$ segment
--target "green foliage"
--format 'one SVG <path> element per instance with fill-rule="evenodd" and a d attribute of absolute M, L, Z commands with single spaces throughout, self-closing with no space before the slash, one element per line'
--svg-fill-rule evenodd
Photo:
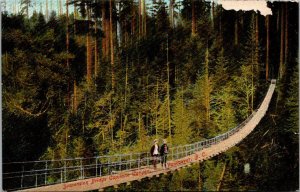
<path fill-rule="evenodd" d="M 203 190 L 212 191 L 216 191 L 219 183 L 219 179 L 222 171 L 222 169 L 224 165 L 221 163 L 216 162 L 216 161 L 209 160 L 205 162 L 204 167 L 204 171 L 203 175 L 204 181 Z"/>
<path fill-rule="evenodd" d="M 23 15 L 30 4 L 31 0 L 21 0 L 22 15 L 14 15 L 2 14 L 2 49 L 3 156 L 5 161 L 21 161 L 41 159 L 54 159 L 146 151 L 150 149 L 153 139 L 171 139 L 170 146 L 182 145 L 218 135 L 234 127 L 252 113 L 261 93 L 265 91 L 261 84 L 265 84 L 260 76 L 263 71 L 264 45 L 265 39 L 263 23 L 259 23 L 259 42 L 257 46 L 254 12 L 240 14 L 224 10 L 219 6 L 212 8 L 210 2 L 189 0 L 177 1 L 174 28 L 170 27 L 168 4 L 162 0 L 147 5 L 146 22 L 147 34 L 141 38 L 139 33 L 140 15 L 137 1 L 113 1 L 113 39 L 114 45 L 116 89 L 111 91 L 111 61 L 103 55 L 107 38 L 108 32 L 102 25 L 102 6 L 106 11 L 105 19 L 109 17 L 109 1 L 70 1 L 77 4 L 77 12 L 82 14 L 75 19 L 69 16 L 69 50 L 66 49 L 66 14 L 58 17 L 53 14 L 47 21 L 42 13 L 34 12 L 31 17 Z M 276 187 L 269 188 L 262 185 L 283 181 L 293 186 L 279 189 L 292 189 L 295 185 L 294 180 L 298 175 L 284 178 L 280 173 L 294 172 L 298 165 L 296 161 L 298 138 L 298 70 L 286 69 L 287 82 L 281 82 L 278 105 L 282 111 L 276 111 L 277 116 L 267 116 L 274 111 L 267 112 L 266 123 L 262 125 L 263 131 L 254 133 L 253 142 L 245 140 L 249 147 L 242 144 L 229 151 L 224 155 L 180 171 L 168 176 L 133 185 L 132 189 L 159 190 L 193 190 L 200 189 L 214 191 L 219 184 L 224 162 L 228 162 L 221 189 L 236 190 L 249 190 L 253 189 L 276 190 Z M 88 31 L 92 34 L 92 72 L 95 68 L 95 52 L 98 59 L 98 70 L 89 83 L 86 79 L 86 50 L 87 46 L 86 35 Z M 275 75 L 277 70 L 278 36 L 277 30 L 272 30 L 271 39 L 270 75 Z M 234 26 L 231 18 L 238 18 L 238 35 L 241 43 L 237 46 L 232 46 Z M 241 172 L 241 168 L 247 160 L 254 168 L 250 179 Z M 192 3 L 195 7 L 196 29 L 197 34 L 191 38 Z M 289 20 L 289 37 L 295 41 L 297 24 Z M 297 56 L 295 45 L 290 45 L 288 57 Z M 92 10 L 90 22 L 86 18 L 86 5 Z M 275 26 L 276 16 L 270 18 L 271 26 Z M 295 9 L 293 5 L 289 14 L 297 16 Z M 97 21 L 98 33 L 94 32 L 94 21 Z M 278 10 L 278 4 L 274 3 L 271 9 Z M 96 41 L 98 46 L 97 52 L 93 46 Z M 263 135 L 261 141 L 257 141 L 258 136 Z M 171 132 L 169 128 L 169 118 L 171 122 Z M 54 177 L 47 181 L 57 181 Z M 287 64 L 287 68 L 296 64 Z M 280 162 L 279 166 L 273 162 Z M 291 61 L 295 58 L 286 58 Z"/>
<path fill-rule="evenodd" d="M 243 120 L 244 119 L 251 114 L 252 110 L 253 110 L 251 104 L 251 98 L 253 95 L 255 90 L 255 86 L 256 85 L 252 86 L 252 74 L 251 72 L 252 66 L 248 65 L 249 66 L 243 66 L 245 65 L 241 66 L 241 75 L 235 76 L 233 78 L 235 82 L 236 88 L 236 94 L 238 97 L 238 104 L 240 107 L 239 114 L 240 112 L 239 118 L 240 116 Z"/>
<path fill-rule="evenodd" d="M 211 123 L 209 119 L 207 119 L 207 113 L 210 113 L 209 109 L 207 105 L 207 101 L 208 99 L 210 105 L 211 99 L 210 95 L 212 91 L 212 89 L 211 78 L 205 79 L 207 78 L 205 74 L 203 75 L 198 75 L 197 81 L 196 82 L 192 90 L 192 93 L 193 97 L 189 108 L 192 115 L 194 119 L 193 126 L 192 128 L 198 136 L 204 137 L 208 137 L 210 134 L 210 136 L 215 133 L 215 131 L 211 126 L 210 128 Z"/>
<path fill-rule="evenodd" d="M 218 129 L 218 133 L 221 132 L 225 132 L 233 128 L 237 125 L 235 112 L 236 110 L 233 105 L 236 100 L 236 96 L 234 94 L 232 85 L 226 85 L 223 87 L 217 92 L 212 96 L 213 103 L 212 110 L 212 118 L 214 123 L 217 127 Z"/>
<path fill-rule="evenodd" d="M 288 118 L 286 126 L 285 125 L 285 130 L 291 134 L 294 134 L 293 140 L 295 141 L 293 142 L 297 142 L 299 138 L 298 138 L 297 134 L 299 134 L 299 90 L 298 92 L 299 84 L 299 71 L 297 67 L 296 68 L 293 73 L 291 80 L 291 83 L 289 87 L 288 97 L 286 101 L 286 104 L 288 108 L 289 117 Z"/>
<path fill-rule="evenodd" d="M 187 107 L 186 98 L 185 100 L 184 95 L 185 93 L 183 89 L 184 88 L 180 89 L 176 92 L 175 97 L 173 101 L 173 115 L 172 115 L 174 126 L 174 131 L 173 144 L 176 145 L 183 145 L 188 143 L 192 140 L 193 136 L 192 133 L 192 129 L 190 126 L 192 122 L 193 117 L 190 113 L 189 109 Z"/>

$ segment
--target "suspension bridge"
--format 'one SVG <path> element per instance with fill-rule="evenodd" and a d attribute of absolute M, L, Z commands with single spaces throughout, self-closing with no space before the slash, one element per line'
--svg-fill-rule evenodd
<path fill-rule="evenodd" d="M 158 165 L 157 169 L 153 169 L 152 158 L 148 152 L 140 153 L 123 154 L 108 156 L 100 156 L 89 158 L 79 158 L 55 160 L 50 160 L 23 162 L 19 162 L 3 163 L 3 177 L 4 189 L 11 191 L 17 190 L 24 191 L 82 191 L 97 190 L 101 191 L 107 187 L 114 186 L 116 189 L 120 184 L 125 183 L 128 185 L 133 181 L 139 181 L 145 178 L 158 177 L 162 174 L 166 174 L 190 165 L 194 163 L 208 159 L 225 151 L 242 141 L 246 136 L 252 132 L 267 112 L 276 84 L 276 80 L 272 80 L 268 90 L 263 101 L 260 105 L 249 117 L 236 127 L 227 132 L 210 139 L 190 144 L 170 148 L 168 156 L 167 169 L 164 169 Z"/>

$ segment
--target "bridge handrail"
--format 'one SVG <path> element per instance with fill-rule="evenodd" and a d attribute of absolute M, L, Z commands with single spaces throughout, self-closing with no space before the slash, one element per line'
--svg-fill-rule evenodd
<path fill-rule="evenodd" d="M 4 179 L 21 178 L 21 187 L 15 189 L 22 189 L 26 188 L 52 184 L 74 180 L 74 178 L 79 178 L 81 179 L 90 177 L 84 173 L 90 170 L 95 171 L 95 175 L 89 176 L 91 177 L 108 175 L 112 174 L 119 169 L 119 171 L 130 170 L 144 166 L 149 166 L 152 158 L 149 152 L 134 152 L 136 153 L 107 155 L 84 158 L 74 158 L 62 159 L 19 162 L 2 163 L 5 165 L 23 164 L 23 171 L 5 172 L 3 173 Z M 254 110 L 245 120 L 235 127 L 226 132 L 211 138 L 189 144 L 176 146 L 171 147 L 169 155 L 173 161 L 175 160 L 194 153 L 195 151 L 199 151 L 210 146 L 226 139 L 230 136 L 237 132 L 246 124 L 247 124 L 258 111 L 268 95 L 271 85 L 268 91 L 258 109 Z M 36 166 L 40 164 L 44 165 L 43 168 L 30 170 L 24 170 L 24 165 L 31 163 Z M 23 186 L 23 180 L 27 177 L 32 177 L 31 181 L 35 179 L 35 184 L 30 186 Z M 48 176 L 57 177 L 56 181 L 48 183 Z M 38 185 L 38 177 L 43 175 L 44 183 Z M 93 161 L 86 164 L 83 162 L 88 160 Z M 53 164 L 58 162 L 58 168 Z M 71 166 L 66 164 L 71 162 Z M 159 157 L 157 161 L 161 161 Z M 72 178 L 72 171 L 74 176 Z M 55 176 L 56 174 L 61 176 Z"/>

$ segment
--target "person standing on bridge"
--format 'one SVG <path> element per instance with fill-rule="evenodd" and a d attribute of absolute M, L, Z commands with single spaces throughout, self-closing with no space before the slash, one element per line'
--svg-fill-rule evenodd
<path fill-rule="evenodd" d="M 163 142 L 163 144 L 160 149 L 161 161 L 162 168 L 166 168 L 165 169 L 167 168 L 166 164 L 167 160 L 168 149 L 169 151 L 166 139 L 164 139 Z"/>
<path fill-rule="evenodd" d="M 151 153 L 150 151 L 152 158 L 153 156 L 153 163 L 154 169 L 156 169 L 157 159 L 157 158 L 159 154 L 159 150 L 158 141 L 156 138 L 154 141 L 154 144 L 151 148 Z"/>

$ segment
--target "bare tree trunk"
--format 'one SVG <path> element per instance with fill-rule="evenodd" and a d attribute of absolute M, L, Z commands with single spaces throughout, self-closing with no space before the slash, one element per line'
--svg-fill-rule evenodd
<path fill-rule="evenodd" d="M 288 36 L 288 4 L 286 1 L 285 6 L 285 14 L 286 12 L 285 19 L 285 48 L 284 53 L 285 51 L 285 57 L 284 57 L 285 59 L 284 64 L 285 68 L 287 67 L 288 57 L 288 44 L 289 46 L 288 39 L 289 41 Z"/>
<path fill-rule="evenodd" d="M 110 48 L 111 54 L 111 69 L 112 85 L 112 89 L 114 92 L 115 86 L 115 80 L 114 65 L 114 52 L 113 37 L 113 28 L 112 13 L 112 0 L 110 0 L 110 44 L 111 50 Z"/>
<path fill-rule="evenodd" d="M 181 93 L 182 91 L 181 100 L 181 107 L 182 105 L 181 112 L 181 116 L 184 117 L 184 97 L 183 86 L 181 86 Z M 180 121 L 180 130 L 184 130 L 183 127 L 183 121 Z"/>
<path fill-rule="evenodd" d="M 135 30 L 136 26 L 136 13 L 134 8 L 134 4 L 131 10 L 132 10 L 132 14 L 131 29 L 131 41 L 132 41 L 135 35 L 135 32 L 136 28 Z"/>
<path fill-rule="evenodd" d="M 157 132 L 158 128 L 158 108 L 159 100 L 158 102 L 159 98 L 159 97 L 158 93 L 159 95 L 158 88 L 159 90 L 158 85 L 158 80 L 157 78 L 156 91 L 156 108 L 155 113 L 156 111 L 156 118 L 155 125 L 156 123 L 155 127 L 156 131 L 155 130 L 156 136 L 157 139 L 158 137 L 158 130 Z"/>
<path fill-rule="evenodd" d="M 142 0 L 143 4 L 142 3 L 143 7 L 143 18 L 142 16 L 143 22 L 143 36 L 146 36 L 147 23 L 146 20 L 147 19 L 146 15 L 147 17 L 146 12 L 146 8 L 145 1 L 147 0 Z"/>
<path fill-rule="evenodd" d="M 169 11 L 170 13 L 169 14 L 170 18 L 170 22 L 171 28 L 174 28 L 174 8 L 175 0 L 170 0 L 169 7 L 170 7 Z"/>
<path fill-rule="evenodd" d="M 76 7 L 76 3 L 74 3 L 73 7 L 74 5 L 74 14 L 73 12 L 74 20 L 74 34 L 76 34 L 76 24 L 77 14 Z"/>
<path fill-rule="evenodd" d="M 91 83 L 92 69 L 92 63 L 91 59 L 92 61 L 91 48 L 91 44 L 90 27 L 90 8 L 91 7 L 87 6 L 87 10 L 88 26 L 88 31 L 86 39 L 87 56 L 87 82 L 90 83 Z"/>
<path fill-rule="evenodd" d="M 141 8 L 142 10 L 141 6 L 142 7 L 141 3 L 142 5 L 141 0 L 138 1 L 139 5 L 138 20 L 139 29 L 138 38 L 140 41 L 142 30 L 142 23 L 141 20 L 142 22 Z"/>
<path fill-rule="evenodd" d="M 269 38 L 269 15 L 267 15 L 266 18 L 266 26 L 267 32 L 266 36 L 267 34 L 266 41 L 267 45 L 266 46 L 266 80 L 270 79 L 269 78 L 269 43 L 270 45 Z"/>
<path fill-rule="evenodd" d="M 69 0 L 66 0 L 66 46 L 67 54 L 69 54 L 69 26 L 68 28 L 69 22 L 69 17 L 68 6 Z M 69 69 L 69 57 L 67 57 L 67 66 Z M 46 11 L 47 13 L 47 10 Z"/>
<path fill-rule="evenodd" d="M 128 56 L 125 57 L 127 57 L 126 60 L 126 67 L 125 82 L 125 86 L 124 101 L 124 110 L 126 108 L 127 102 L 127 95 L 128 81 Z"/>
<path fill-rule="evenodd" d="M 170 75 L 169 58 L 169 52 L 168 35 L 167 38 L 167 79 L 168 77 L 167 84 L 167 89 L 168 105 L 168 122 L 169 136 L 170 144 L 172 145 L 171 123 L 171 117 L 170 100 Z"/>
<path fill-rule="evenodd" d="M 74 96 L 73 101 L 74 99 L 73 106 L 73 112 L 76 113 L 77 111 L 77 104 L 78 106 L 77 101 L 77 87 L 75 79 L 74 81 L 74 86 L 73 84 L 74 90 Z"/>
<path fill-rule="evenodd" d="M 139 112 L 138 126 L 138 138 L 139 142 L 142 140 L 141 135 L 141 112 Z"/>
<path fill-rule="evenodd" d="M 171 111 L 170 106 L 171 108 L 170 103 L 170 81 L 169 83 L 170 75 L 169 62 L 167 62 L 167 70 L 168 76 L 167 89 L 168 109 L 168 121 L 169 137 L 169 141 L 172 146 L 172 139 L 171 124 Z"/>
<path fill-rule="evenodd" d="M 114 136 L 113 138 L 114 135 L 112 123 L 113 119 L 112 118 L 112 96 L 110 96 L 110 125 L 111 135 L 111 139 L 112 147 L 114 147 Z"/>
<path fill-rule="evenodd" d="M 212 27 L 213 31 L 215 27 L 215 20 L 214 22 L 215 16 L 215 4 L 216 3 L 212 2 L 212 18 L 211 19 L 212 23 Z"/>
<path fill-rule="evenodd" d="M 280 8 L 278 11 L 276 24 L 276 28 L 277 32 L 279 31 L 280 17 Z"/>
<path fill-rule="evenodd" d="M 70 69 L 69 62 L 69 26 L 68 28 L 69 23 L 68 6 L 68 0 L 66 0 L 66 48 L 67 56 L 66 63 L 68 71 Z M 67 89 L 68 95 L 67 102 L 67 106 L 70 107 L 71 94 L 70 87 L 70 79 L 68 79 L 68 85 Z M 46 7 L 46 14 L 48 11 L 48 7 Z"/>
<path fill-rule="evenodd" d="M 110 51 L 110 23 L 109 19 L 106 19 L 106 26 L 105 24 L 106 28 L 105 32 L 106 38 L 106 57 L 108 58 Z"/>
<path fill-rule="evenodd" d="M 205 82 L 206 86 L 205 91 L 205 98 L 206 114 L 206 120 L 208 124 L 210 120 L 210 90 L 209 73 L 208 69 L 209 67 L 209 54 L 208 47 L 206 51 L 205 64 Z"/>
<path fill-rule="evenodd" d="M 107 53 L 106 48 L 107 35 L 106 30 L 106 20 L 105 13 L 106 15 L 105 10 L 105 5 L 106 4 L 102 3 L 102 9 L 101 7 L 102 17 L 102 29 L 104 32 L 104 37 L 102 39 L 102 54 L 105 59 Z"/>
<path fill-rule="evenodd" d="M 95 39 L 94 54 L 94 77 L 97 78 L 98 72 L 98 49 L 97 38 L 95 35 L 94 41 Z M 97 34 L 97 19 L 95 19 L 95 34 Z"/>
<path fill-rule="evenodd" d="M 49 18 L 48 9 L 48 0 L 46 0 L 46 18 L 47 22 Z"/>
<path fill-rule="evenodd" d="M 59 0 L 59 6 L 60 14 L 58 15 L 62 15 L 63 14 L 62 5 L 62 0 Z"/>
<path fill-rule="evenodd" d="M 225 163 L 223 167 L 223 169 L 220 177 L 218 186 L 217 187 L 217 191 L 220 191 L 221 186 L 222 182 L 225 172 L 227 163 Z"/>
<path fill-rule="evenodd" d="M 284 71 L 284 25 L 285 27 L 284 22 L 284 8 L 282 5 L 281 10 L 281 33 L 280 48 L 280 58 L 279 73 L 279 78 L 281 79 L 283 75 Z"/>
<path fill-rule="evenodd" d="M 259 77 L 260 68 L 259 67 L 259 16 L 260 15 L 256 14 L 255 27 L 255 60 L 256 72 Z"/>
<path fill-rule="evenodd" d="M 124 43 L 125 47 L 127 47 L 128 39 L 128 33 L 127 28 L 128 24 L 126 20 L 125 21 L 125 34 Z"/>
<path fill-rule="evenodd" d="M 235 46 L 237 46 L 239 42 L 238 33 L 238 20 L 239 20 L 238 16 L 238 12 L 236 12 L 235 28 L 235 35 L 234 42 Z"/>

